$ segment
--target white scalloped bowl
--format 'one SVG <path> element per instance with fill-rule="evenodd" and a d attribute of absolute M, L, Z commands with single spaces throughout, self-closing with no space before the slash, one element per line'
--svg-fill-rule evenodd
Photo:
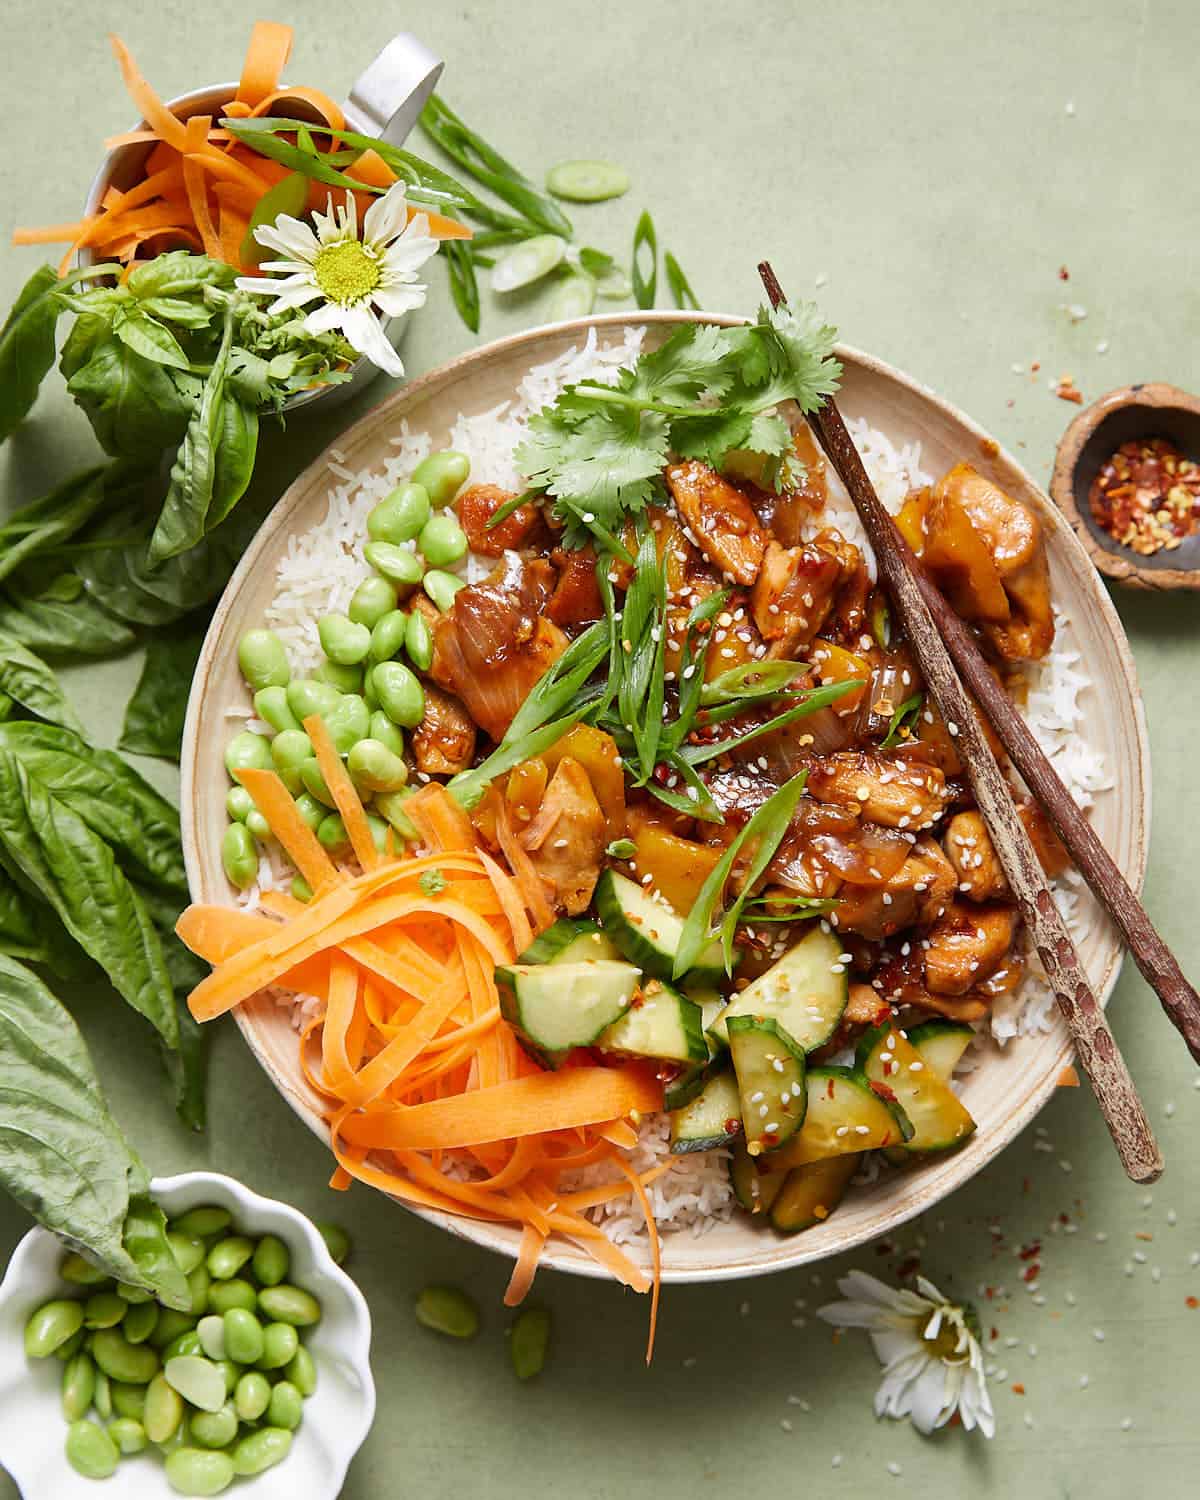
<path fill-rule="evenodd" d="M 228 1208 L 237 1226 L 252 1236 L 274 1233 L 289 1246 L 294 1282 L 312 1292 L 322 1304 L 323 1320 L 304 1337 L 318 1368 L 318 1389 L 304 1404 L 304 1417 L 287 1460 L 254 1479 L 235 1482 L 229 1493 L 267 1500 L 337 1500 L 350 1462 L 371 1427 L 375 1409 L 375 1389 L 369 1362 L 371 1323 L 366 1301 L 352 1279 L 334 1263 L 319 1232 L 309 1220 L 289 1205 L 258 1195 L 228 1176 L 198 1171 L 153 1180 L 151 1192 L 170 1218 L 207 1202 Z M 119 1493 L 121 1500 L 171 1500 L 162 1459 L 154 1450 L 122 1460 L 110 1492 L 78 1474 L 67 1462 L 64 1451 L 66 1428 L 58 1397 L 63 1366 L 57 1359 L 27 1360 L 23 1348 L 23 1329 L 32 1310 L 62 1292 L 57 1270 L 63 1251 L 57 1238 L 36 1227 L 17 1245 L 0 1288 L 0 1461 L 26 1500 L 93 1500 L 106 1493 Z"/>

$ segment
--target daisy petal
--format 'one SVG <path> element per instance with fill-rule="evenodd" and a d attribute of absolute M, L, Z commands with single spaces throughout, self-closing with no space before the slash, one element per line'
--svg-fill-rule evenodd
<path fill-rule="evenodd" d="M 360 306 L 345 310 L 342 325 L 343 331 L 349 342 L 381 369 L 394 376 L 403 376 L 404 367 L 397 353 L 388 340 L 378 319 L 367 307 Z"/>
<path fill-rule="evenodd" d="M 336 328 L 346 332 L 345 319 L 347 310 L 339 303 L 328 302 L 308 315 L 305 320 L 306 331 L 313 334 L 321 334 L 329 332 Z"/>
<path fill-rule="evenodd" d="M 282 213 L 273 224 L 262 224 L 255 228 L 255 239 L 261 245 L 311 265 L 320 247 L 312 229 L 301 221 Z"/>
<path fill-rule="evenodd" d="M 397 237 L 407 226 L 406 184 L 398 182 L 391 186 L 385 194 L 374 201 L 366 211 L 363 222 L 363 241 L 380 247 Z"/>
<path fill-rule="evenodd" d="M 399 317 L 424 305 L 426 300 L 426 287 L 420 283 L 395 286 L 379 286 L 371 295 L 371 300 L 387 317 Z"/>

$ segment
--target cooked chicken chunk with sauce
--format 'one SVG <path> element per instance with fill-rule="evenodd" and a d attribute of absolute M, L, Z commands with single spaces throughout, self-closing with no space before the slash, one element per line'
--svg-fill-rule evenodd
<path fill-rule="evenodd" d="M 411 745 L 418 770 L 429 775 L 453 775 L 468 768 L 474 757 L 476 738 L 475 723 L 460 701 L 451 695 L 427 684 L 425 688 L 425 711 L 421 723 L 412 730 Z"/>
<path fill-rule="evenodd" d="M 549 781 L 539 809 L 519 839 L 529 853 L 532 863 L 547 887 L 553 906 L 569 915 L 577 915 L 588 907 L 603 864 L 608 833 L 605 816 L 586 771 L 578 761 L 564 756 Z"/>
<path fill-rule="evenodd" d="M 926 988 L 934 995 L 962 996 L 993 973 L 1006 956 L 1016 935 L 1018 915 L 1014 907 L 999 905 L 977 906 L 954 901 L 928 934 L 928 947 L 924 948 Z"/>
<path fill-rule="evenodd" d="M 755 583 L 769 539 L 746 495 L 707 465 L 694 460 L 669 466 L 666 471 L 666 480 L 679 513 L 699 548 L 722 572 L 745 587 Z"/>
<path fill-rule="evenodd" d="M 893 759 L 868 751 L 843 751 L 814 761 L 809 774 L 808 791 L 817 801 L 859 805 L 863 819 L 888 827 L 918 831 L 932 826 L 943 814 L 952 799 L 941 770 L 914 760 Z"/>

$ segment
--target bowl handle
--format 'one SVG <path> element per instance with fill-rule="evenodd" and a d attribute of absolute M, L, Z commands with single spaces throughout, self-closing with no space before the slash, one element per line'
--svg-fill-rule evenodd
<path fill-rule="evenodd" d="M 354 82 L 344 107 L 347 124 L 353 131 L 378 137 L 395 146 L 401 146 L 416 123 L 422 108 L 434 89 L 443 69 L 444 63 L 419 40 L 409 33 L 400 33 L 391 40 Z"/>

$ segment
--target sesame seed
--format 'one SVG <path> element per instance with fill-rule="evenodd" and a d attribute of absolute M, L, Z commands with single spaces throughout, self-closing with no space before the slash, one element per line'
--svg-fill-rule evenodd
<path fill-rule="evenodd" d="M 835 1453 L 831 1459 L 831 1467 L 835 1469 L 839 1468 L 843 1462 L 841 1453 Z"/>
<path fill-rule="evenodd" d="M 780 1420 L 780 1426 L 783 1431 L 789 1433 L 793 1431 L 793 1423 L 789 1420 L 785 1418 Z"/>
<path fill-rule="evenodd" d="M 1093 1331 L 1093 1337 L 1098 1342 L 1103 1342 L 1106 1336 L 1104 1330 L 1100 1328 L 1095 1328 Z"/>
<path fill-rule="evenodd" d="M 1079 1385 L 1081 1389 L 1086 1389 L 1089 1385 L 1089 1376 L 1086 1374 L 1082 1374 L 1079 1378 Z"/>
<path fill-rule="evenodd" d="M 892 1461 L 887 1464 L 887 1472 L 894 1477 L 900 1477 L 902 1473 L 901 1466 L 896 1461 Z"/>

